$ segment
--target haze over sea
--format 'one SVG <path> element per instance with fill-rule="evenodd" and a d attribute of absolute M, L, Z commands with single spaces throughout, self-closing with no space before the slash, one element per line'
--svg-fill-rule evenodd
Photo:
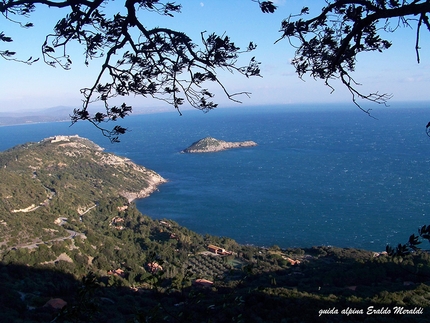
<path fill-rule="evenodd" d="M 231 237 L 240 243 L 264 246 L 278 245 L 282 247 L 309 247 L 313 245 L 329 245 L 360 248 L 378 251 L 384 250 L 387 243 L 393 245 L 406 242 L 410 234 L 415 233 L 418 227 L 430 223 L 430 186 L 428 181 L 430 161 L 430 138 L 425 135 L 425 126 L 430 119 L 428 104 L 397 104 L 387 108 L 379 107 L 373 114 L 378 119 L 372 119 L 348 103 L 338 109 L 323 105 L 304 111 L 287 107 L 266 107 L 219 109 L 206 114 L 196 111 L 184 111 L 184 116 L 179 117 L 177 113 L 164 113 L 129 117 L 122 122 L 131 131 L 121 138 L 122 143 L 113 145 L 90 125 L 81 122 L 70 128 L 68 123 L 53 123 L 2 127 L 0 149 L 4 150 L 18 144 L 60 134 L 78 134 L 94 141 L 111 152 L 124 156 L 159 173 L 170 181 L 148 198 L 136 202 L 141 212 L 155 218 L 171 219 L 199 233 Z M 207 136 L 228 141 L 254 140 L 259 146 L 206 154 L 184 154 L 179 152 L 195 141 Z"/>

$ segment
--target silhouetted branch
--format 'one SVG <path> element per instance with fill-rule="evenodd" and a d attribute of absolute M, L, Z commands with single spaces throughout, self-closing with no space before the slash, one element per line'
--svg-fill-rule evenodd
<path fill-rule="evenodd" d="M 170 2 L 158 0 L 124 0 L 126 12 L 107 16 L 105 8 L 107 1 L 96 0 L 92 1 L 0 1 L 0 11 L 5 17 L 9 14 L 26 17 L 35 10 L 35 3 L 58 8 L 68 8 L 69 13 L 57 22 L 54 28 L 54 33 L 47 35 L 42 46 L 42 52 L 45 63 L 53 67 L 58 66 L 70 70 L 73 61 L 68 54 L 68 46 L 73 42 L 77 42 L 84 47 L 85 64 L 89 65 L 92 60 L 103 57 L 103 63 L 94 83 L 80 90 L 84 97 L 81 109 L 75 109 L 71 117 L 72 124 L 80 120 L 86 120 L 91 122 L 113 141 L 117 141 L 119 135 L 126 130 L 122 127 L 109 130 L 102 127 L 102 123 L 114 121 L 131 113 L 133 109 L 127 105 L 126 111 L 116 107 L 110 108 L 108 102 L 112 97 L 135 95 L 147 96 L 167 102 L 180 112 L 180 107 L 187 101 L 192 107 L 206 112 L 218 106 L 213 100 L 214 94 L 202 85 L 211 81 L 220 86 L 229 99 L 235 102 L 241 102 L 234 97 L 240 94 L 250 95 L 246 92 L 229 93 L 217 75 L 220 69 L 238 73 L 247 77 L 259 75 L 260 71 L 257 61 L 253 57 L 247 66 L 238 65 L 239 55 L 252 51 L 257 47 L 252 42 L 244 51 L 236 46 L 228 36 L 202 33 L 200 47 L 185 34 L 179 31 L 161 27 L 147 29 L 137 15 L 137 10 L 144 10 L 171 17 L 180 12 L 181 6 Z M 92 115 L 88 112 L 89 105 L 102 100 L 106 110 Z M 270 1 L 259 2 L 261 9 L 271 12 L 275 9 Z M 15 53 L 3 50 L 0 55 L 10 60 Z M 6 42 L 10 39 L 0 33 L 0 41 Z"/>
<path fill-rule="evenodd" d="M 409 238 L 408 242 L 404 244 L 399 244 L 394 248 L 388 245 L 386 247 L 386 251 L 389 256 L 393 256 L 402 257 L 418 251 L 421 249 L 418 246 L 422 243 L 422 239 L 430 241 L 430 225 L 425 225 L 418 229 L 418 236 L 412 234 Z"/>
<path fill-rule="evenodd" d="M 292 63 L 301 79 L 305 74 L 317 79 L 323 79 L 330 88 L 334 89 L 330 84 L 333 79 L 340 79 L 350 92 L 354 103 L 365 112 L 369 114 L 369 110 L 362 109 L 356 100 L 358 98 L 380 104 L 385 104 L 393 96 L 389 94 L 382 94 L 375 92 L 368 94 L 363 93 L 357 88 L 360 84 L 354 81 L 350 73 L 355 70 L 356 56 L 362 52 L 376 51 L 381 52 L 391 47 L 391 42 L 382 38 L 381 31 L 394 32 L 400 25 L 400 21 L 405 26 L 409 26 L 412 21 L 417 21 L 416 50 L 419 63 L 419 34 L 423 23 L 429 28 L 428 14 L 430 10 L 430 3 L 426 1 L 401 1 L 357 0 L 339 0 L 337 1 L 327 1 L 327 5 L 323 8 L 319 14 L 307 19 L 301 18 L 309 13 L 309 8 L 304 7 L 299 15 L 291 15 L 281 23 L 282 36 L 276 42 L 287 38 L 290 44 L 294 44 L 293 39 L 298 40 L 295 56 Z M 394 18 L 395 28 L 389 26 Z M 418 21 L 414 16 L 419 16 Z"/>

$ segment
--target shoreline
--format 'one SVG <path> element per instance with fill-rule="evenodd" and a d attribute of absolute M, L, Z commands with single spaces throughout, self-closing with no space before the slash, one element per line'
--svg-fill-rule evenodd
<path fill-rule="evenodd" d="M 168 182 L 169 181 L 160 176 L 161 180 L 160 181 L 149 186 L 149 187 L 138 192 L 120 192 L 119 195 L 127 199 L 129 204 L 137 201 L 138 200 L 144 199 L 148 197 L 153 193 L 157 191 L 159 191 L 158 187 Z"/>

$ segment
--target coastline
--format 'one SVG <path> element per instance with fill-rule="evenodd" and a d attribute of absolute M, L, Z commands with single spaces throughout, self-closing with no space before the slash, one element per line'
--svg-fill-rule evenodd
<path fill-rule="evenodd" d="M 408 160 L 409 171 L 419 171 L 429 151 L 424 147 L 428 141 L 422 122 L 427 119 L 426 109 L 406 109 L 385 112 L 377 123 L 366 116 L 364 122 L 355 119 L 356 111 L 329 113 L 320 111 L 308 115 L 304 113 L 269 113 L 272 109 L 251 115 L 225 112 L 211 116 L 191 114 L 182 119 L 167 115 L 131 116 L 126 126 L 132 130 L 121 139 L 122 143 L 112 145 L 96 131 L 85 133 L 90 127 L 69 128 L 67 123 L 53 123 L 24 128 L 18 127 L 2 128 L 6 139 L 2 147 L 9 148 L 12 144 L 38 140 L 64 131 L 88 135 L 108 150 L 165 175 L 171 183 L 160 187 L 158 192 L 136 203 L 142 205 L 141 210 L 155 218 L 170 218 L 198 232 L 230 236 L 240 242 L 266 246 L 274 244 L 290 246 L 329 245 L 362 248 L 369 250 L 383 250 L 387 244 L 405 241 L 405 235 L 416 232 L 416 225 L 423 225 L 423 215 L 428 209 L 418 195 L 422 179 L 416 176 L 412 179 L 402 176 L 402 183 L 393 176 Z M 218 154 L 203 154 L 188 156 L 178 152 L 194 141 L 205 136 L 209 132 L 218 138 L 253 139 L 258 142 L 260 148 L 228 151 Z M 379 133 L 391 135 L 392 140 L 379 143 Z M 407 215 L 400 211 L 403 207 L 402 199 L 410 201 Z M 146 184 L 130 189 L 123 187 L 123 191 L 139 192 Z M 373 190 L 388 182 L 385 192 Z M 332 135 L 331 141 L 322 141 L 322 134 Z M 418 193 L 407 189 L 413 181 Z M 206 219 L 216 219 L 204 222 L 196 214 L 204 214 Z M 387 171 L 386 158 L 393 160 L 390 167 Z M 238 119 L 246 121 L 242 127 L 237 127 Z M 376 151 L 381 153 L 377 159 L 372 159 Z M 328 161 L 337 163 L 328 169 Z M 348 185 L 343 185 L 343 179 L 349 179 Z M 401 196 L 396 193 L 400 187 L 403 192 Z M 392 199 L 383 192 L 394 194 Z M 350 201 L 360 202 L 351 206 Z M 376 213 L 382 216 L 368 216 Z M 402 114 L 401 122 L 396 122 Z M 164 131 L 167 125 L 170 132 Z M 342 144 L 348 139 L 348 145 Z M 317 229 L 312 223 L 318 223 Z"/>
<path fill-rule="evenodd" d="M 157 191 L 159 191 L 158 186 L 159 186 L 168 182 L 168 181 L 159 175 L 160 180 L 156 182 L 150 183 L 149 187 L 138 192 L 120 192 L 119 194 L 128 200 L 128 203 L 132 203 L 138 200 L 143 199 L 148 197 L 153 193 Z M 157 176 L 153 177 L 156 178 Z"/>

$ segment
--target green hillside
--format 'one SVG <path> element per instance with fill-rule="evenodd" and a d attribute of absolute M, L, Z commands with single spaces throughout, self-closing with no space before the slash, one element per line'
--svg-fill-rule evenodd
<path fill-rule="evenodd" d="M 115 199 L 121 196 L 129 200 L 139 197 L 144 197 L 165 181 L 162 177 L 152 171 L 133 163 L 127 159 L 103 152 L 101 147 L 86 139 L 75 136 L 57 136 L 38 143 L 30 143 L 15 147 L 0 154 L 0 220 L 4 224 L 0 227 L 2 240 L 2 246 L 9 246 L 55 237 L 64 236 L 65 232 L 54 222 L 60 217 L 66 218 L 69 226 L 78 225 L 85 213 L 91 208 L 95 208 L 105 200 Z M 123 203 L 128 201 L 116 202 Z"/>
<path fill-rule="evenodd" d="M 351 322 L 427 322 L 430 303 L 430 258 L 428 252 L 419 252 L 400 258 L 369 251 L 321 246 L 316 247 L 283 249 L 273 246 L 269 248 L 240 245 L 230 238 L 196 234 L 170 220 L 154 220 L 138 211 L 132 200 L 145 196 L 165 181 L 161 176 L 124 158 L 104 153 L 100 147 L 82 137 L 59 137 L 16 147 L 0 154 L 0 305 L 3 322 Z M 59 310 L 46 303 L 50 300 L 56 304 L 67 304 Z"/>

